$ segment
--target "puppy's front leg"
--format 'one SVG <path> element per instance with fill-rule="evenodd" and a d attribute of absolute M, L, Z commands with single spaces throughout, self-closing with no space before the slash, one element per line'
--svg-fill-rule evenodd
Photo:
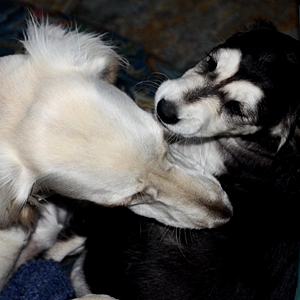
<path fill-rule="evenodd" d="M 61 207 L 50 202 L 44 203 L 40 211 L 40 215 L 36 224 L 35 228 L 33 232 L 30 236 L 26 245 L 22 251 L 15 265 L 14 271 L 16 270 L 23 264 L 34 258 L 36 256 L 43 251 L 50 249 L 56 242 L 59 233 L 62 229 L 67 219 L 67 212 L 65 208 Z"/>
<path fill-rule="evenodd" d="M 15 264 L 21 252 L 27 241 L 28 237 L 28 230 L 21 226 L 12 226 L 8 228 L 0 230 L 0 291 L 1 291 L 11 276 L 13 272 Z"/>

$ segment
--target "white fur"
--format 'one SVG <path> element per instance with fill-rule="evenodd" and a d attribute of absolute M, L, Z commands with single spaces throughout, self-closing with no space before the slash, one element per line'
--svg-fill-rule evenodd
<path fill-rule="evenodd" d="M 241 103 L 245 106 L 244 109 L 246 110 L 255 111 L 258 103 L 263 97 L 263 91 L 257 86 L 248 81 L 242 80 L 238 81 L 235 81 L 230 83 L 225 86 L 222 90 L 227 93 L 229 97 Z"/>
<path fill-rule="evenodd" d="M 184 163 L 185 158 L 174 150 L 170 151 L 164 140 L 163 131 L 151 115 L 142 110 L 124 93 L 111 84 L 116 76 L 116 71 L 121 60 L 113 50 L 96 35 L 70 31 L 60 26 L 50 25 L 46 22 L 38 25 L 33 19 L 28 25 L 26 38 L 23 42 L 26 51 L 25 55 L 16 55 L 0 58 L 1 75 L 0 80 L 0 194 L 1 203 L 0 218 L 0 248 L 8 248 L 12 270 L 22 247 L 26 245 L 28 232 L 20 229 L 24 233 L 15 246 L 14 227 L 30 226 L 35 219 L 40 205 L 38 199 L 50 192 L 59 193 L 69 197 L 88 200 L 107 206 L 126 205 L 140 214 L 151 217 L 169 225 L 192 228 L 215 227 L 229 220 L 232 208 L 226 195 L 217 180 L 192 162 Z M 0 282 L 3 287 L 10 273 L 9 266 L 1 269 Z M 0 263 L 6 259 L 0 252 Z"/>

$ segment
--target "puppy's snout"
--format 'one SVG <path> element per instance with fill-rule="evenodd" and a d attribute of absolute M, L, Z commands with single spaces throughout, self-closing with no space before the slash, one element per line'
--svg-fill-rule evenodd
<path fill-rule="evenodd" d="M 171 102 L 164 99 L 161 99 L 158 103 L 156 108 L 156 112 L 159 119 L 160 120 L 165 123 L 170 125 L 175 124 L 179 121 L 177 113 L 176 106 Z"/>

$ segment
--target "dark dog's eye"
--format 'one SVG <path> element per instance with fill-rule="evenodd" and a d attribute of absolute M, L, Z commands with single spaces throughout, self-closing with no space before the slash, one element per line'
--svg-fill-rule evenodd
<path fill-rule="evenodd" d="M 217 65 L 217 62 L 212 58 L 214 57 L 209 56 L 207 60 L 207 70 L 208 72 L 212 72 L 216 69 Z"/>
<path fill-rule="evenodd" d="M 235 101 L 230 101 L 226 103 L 225 106 L 230 112 L 231 113 L 237 115 L 242 115 L 242 114 L 239 102 Z"/>

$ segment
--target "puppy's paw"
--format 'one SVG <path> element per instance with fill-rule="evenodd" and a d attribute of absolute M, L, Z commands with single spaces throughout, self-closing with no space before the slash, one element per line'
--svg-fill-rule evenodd
<path fill-rule="evenodd" d="M 100 295 L 91 294 L 84 296 L 84 297 L 72 299 L 75 300 L 85 299 L 88 300 L 118 300 L 114 298 L 107 295 Z"/>

